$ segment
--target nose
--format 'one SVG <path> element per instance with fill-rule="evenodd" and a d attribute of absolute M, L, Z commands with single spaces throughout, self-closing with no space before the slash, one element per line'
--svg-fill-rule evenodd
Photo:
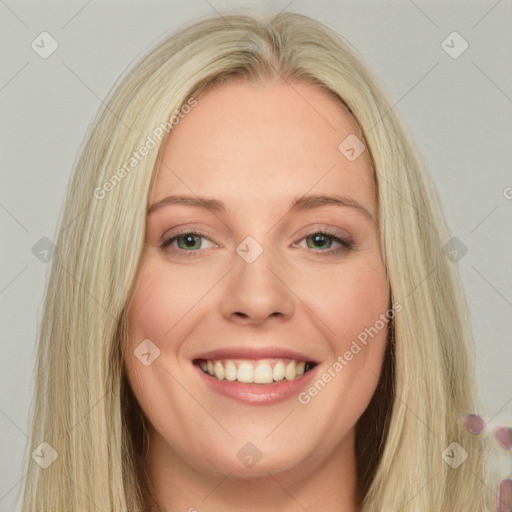
<path fill-rule="evenodd" d="M 293 316 L 296 298 L 288 282 L 290 279 L 288 274 L 283 271 L 268 250 L 263 250 L 260 256 L 250 264 L 242 258 L 237 256 L 234 262 L 234 268 L 228 275 L 228 280 L 221 301 L 222 315 L 230 321 L 245 324 L 262 325 L 270 318 L 279 319 L 285 321 Z"/>

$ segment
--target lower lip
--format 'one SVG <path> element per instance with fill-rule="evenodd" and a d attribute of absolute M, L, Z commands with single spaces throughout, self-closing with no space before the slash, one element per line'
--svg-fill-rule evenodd
<path fill-rule="evenodd" d="M 281 402 L 288 399 L 293 396 L 297 396 L 301 390 L 307 386 L 313 378 L 319 365 L 317 365 L 302 376 L 292 381 L 284 380 L 270 384 L 246 384 L 235 381 L 220 380 L 207 374 L 199 367 L 199 366 L 194 365 L 195 369 L 206 384 L 214 391 L 222 395 L 235 400 L 241 403 L 252 405 L 268 405 Z"/>

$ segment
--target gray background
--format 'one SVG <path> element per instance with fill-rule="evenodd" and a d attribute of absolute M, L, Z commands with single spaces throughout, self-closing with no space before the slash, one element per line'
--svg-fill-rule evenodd
<path fill-rule="evenodd" d="M 315 17 L 348 38 L 383 80 L 406 119 L 425 156 L 438 189 L 451 230 L 469 249 L 458 263 L 471 310 L 477 357 L 477 375 L 482 412 L 489 421 L 512 422 L 512 345 L 509 338 L 512 327 L 512 187 L 512 95 L 512 2 L 508 0 L 469 2 L 395 1 L 342 2 L 324 1 L 232 2 L 215 0 L 112 2 L 87 1 L 35 2 L 0 0 L 0 28 L 2 64 L 0 71 L 1 145 L 0 223 L 3 249 L 0 270 L 0 298 L 2 338 L 0 414 L 0 511 L 14 511 L 16 494 L 23 477 L 19 463 L 26 440 L 27 418 L 33 386 L 32 379 L 36 338 L 48 265 L 35 257 L 31 248 L 43 237 L 53 238 L 57 217 L 64 199 L 65 190 L 81 141 L 101 102 L 121 73 L 155 40 L 195 18 L 215 11 L 263 9 L 295 11 Z M 30 46 L 42 31 L 48 31 L 60 46 L 48 59 L 42 59 Z M 440 44 L 455 30 L 470 44 L 467 50 L 457 58 L 449 57 Z"/>

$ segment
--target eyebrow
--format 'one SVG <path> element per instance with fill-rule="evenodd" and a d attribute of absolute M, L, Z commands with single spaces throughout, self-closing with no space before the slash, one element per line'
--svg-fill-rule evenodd
<path fill-rule="evenodd" d="M 325 205 L 332 205 L 347 208 L 351 208 L 367 217 L 370 221 L 375 221 L 374 215 L 367 209 L 355 200 L 337 195 L 311 195 L 309 196 L 301 196 L 292 200 L 288 211 L 292 212 L 307 211 Z M 212 198 L 196 196 L 180 196 L 173 195 L 164 198 L 151 205 L 148 209 L 147 215 L 167 205 L 176 204 L 186 205 L 200 207 L 215 212 L 225 212 L 227 209 L 225 204 L 221 201 Z"/>

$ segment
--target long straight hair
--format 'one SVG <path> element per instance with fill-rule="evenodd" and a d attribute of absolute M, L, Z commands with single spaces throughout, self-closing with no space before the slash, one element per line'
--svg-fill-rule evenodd
<path fill-rule="evenodd" d="M 145 468 L 148 445 L 147 422 L 129 386 L 123 364 L 127 312 L 143 248 L 148 200 L 159 167 L 168 123 L 184 105 L 201 100 L 201 94 L 230 80 L 243 80 L 250 83 L 307 82 L 318 85 L 345 105 L 359 126 L 372 161 L 377 192 L 378 222 L 383 257 L 393 300 L 403 306 L 392 322 L 380 380 L 373 399 L 356 426 L 356 456 L 363 512 L 391 511 L 428 512 L 491 510 L 493 493 L 486 476 L 486 441 L 466 434 L 461 419 L 475 410 L 474 360 L 467 306 L 456 267 L 443 253 L 442 246 L 450 239 L 437 194 L 426 169 L 426 165 L 390 97 L 356 50 L 341 36 L 322 23 L 300 14 L 254 15 L 234 13 L 202 17 L 160 41 L 121 77 L 88 131 L 75 166 L 57 228 L 56 245 L 46 289 L 37 350 L 34 393 L 25 458 L 26 477 L 22 498 L 22 512 L 88 510 L 144 512 L 158 509 Z M 57 459 L 45 470 L 31 455 L 44 441 L 57 453 Z M 443 452 L 453 442 L 469 454 L 457 469 L 443 460 Z M 149 149 L 145 158 L 134 158 L 134 151 L 145 145 Z"/>

